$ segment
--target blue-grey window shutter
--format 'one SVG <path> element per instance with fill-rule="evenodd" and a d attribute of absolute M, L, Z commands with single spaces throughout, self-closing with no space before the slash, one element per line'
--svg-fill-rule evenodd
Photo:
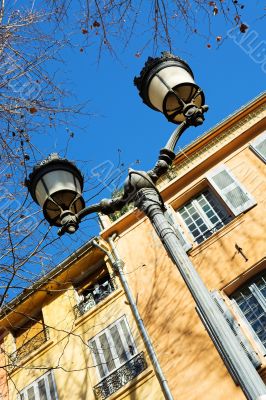
<path fill-rule="evenodd" d="M 231 210 L 235 216 L 239 215 L 250 208 L 256 204 L 255 200 L 234 176 L 230 170 L 224 165 L 220 165 L 219 167 L 214 169 L 207 175 L 207 179 L 208 179 L 212 186 L 224 201 Z"/>
<path fill-rule="evenodd" d="M 218 291 L 212 291 L 211 294 L 213 298 L 220 310 L 223 314 L 227 322 L 240 343 L 240 344 L 255 368 L 259 368 L 261 366 L 261 362 L 257 354 L 246 337 L 245 336 L 231 312 L 228 308 L 225 302 L 222 297 Z"/>
<path fill-rule="evenodd" d="M 173 208 L 169 205 L 166 205 L 166 210 L 164 214 L 170 224 L 173 228 L 177 236 L 180 241 L 182 246 L 186 252 L 190 250 L 192 248 L 192 244 L 188 241 L 181 226 L 178 221 L 178 219 L 176 213 Z"/>
<path fill-rule="evenodd" d="M 265 131 L 257 137 L 250 145 L 250 147 L 259 158 L 261 158 L 266 164 L 266 131 Z"/>

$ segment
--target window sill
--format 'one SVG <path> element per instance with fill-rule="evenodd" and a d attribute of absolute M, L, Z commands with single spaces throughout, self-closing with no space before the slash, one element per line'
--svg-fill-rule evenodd
<path fill-rule="evenodd" d="M 239 225 L 244 222 L 243 215 L 245 214 L 240 214 L 240 215 L 236 217 L 226 225 L 221 228 L 214 233 L 207 239 L 203 242 L 199 244 L 195 244 L 193 248 L 192 249 L 188 251 L 188 255 L 192 256 L 193 257 L 195 256 L 221 238 L 225 235 L 227 235 L 230 231 L 234 229 Z"/>
<path fill-rule="evenodd" d="M 92 317 L 97 313 L 101 311 L 110 304 L 125 293 L 123 291 L 122 289 L 117 289 L 103 300 L 93 307 L 87 311 L 81 316 L 76 319 L 75 324 L 76 327 L 80 325 Z"/>
<path fill-rule="evenodd" d="M 20 368 L 25 366 L 25 364 L 39 357 L 42 352 L 45 351 L 53 345 L 54 341 L 53 339 L 49 339 L 44 343 L 37 349 L 33 351 L 27 356 L 24 358 L 17 364 L 13 367 L 11 365 L 10 370 L 10 374 L 11 376 L 17 372 Z"/>

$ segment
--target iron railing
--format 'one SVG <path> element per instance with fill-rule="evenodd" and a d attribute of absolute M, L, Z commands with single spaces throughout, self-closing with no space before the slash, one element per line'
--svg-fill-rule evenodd
<path fill-rule="evenodd" d="M 97 291 L 93 290 L 85 296 L 85 299 L 76 305 L 75 305 L 73 309 L 74 309 L 75 318 L 77 318 L 81 316 L 86 312 L 95 306 L 100 302 L 103 300 L 112 293 L 115 289 L 115 285 L 114 281 L 110 278 L 104 283 L 106 284 L 98 285 Z"/>
<path fill-rule="evenodd" d="M 41 331 L 29 340 L 26 342 L 14 352 L 8 356 L 11 363 L 15 366 L 21 361 L 29 354 L 40 347 L 43 344 L 49 339 L 49 332 L 47 327 Z"/>
<path fill-rule="evenodd" d="M 125 385 L 142 372 L 147 368 L 147 363 L 144 357 L 144 353 L 141 352 L 105 378 L 100 382 L 93 388 L 95 396 L 97 400 L 103 400 L 107 398 L 117 391 L 123 386 Z"/>

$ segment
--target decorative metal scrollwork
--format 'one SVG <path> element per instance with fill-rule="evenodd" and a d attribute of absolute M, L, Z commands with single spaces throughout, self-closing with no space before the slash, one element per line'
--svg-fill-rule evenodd
<path fill-rule="evenodd" d="M 49 333 L 48 328 L 45 328 L 45 329 L 41 331 L 29 340 L 26 342 L 14 352 L 8 356 L 11 363 L 15 366 L 29 354 L 40 347 L 43 344 L 49 339 Z"/>
<path fill-rule="evenodd" d="M 93 390 L 94 390 L 95 396 L 97 400 L 103 400 L 107 398 L 117 391 L 123 386 L 125 385 L 137 376 L 147 368 L 147 363 L 144 357 L 144 353 L 141 352 L 119 368 L 112 373 L 95 386 Z"/>

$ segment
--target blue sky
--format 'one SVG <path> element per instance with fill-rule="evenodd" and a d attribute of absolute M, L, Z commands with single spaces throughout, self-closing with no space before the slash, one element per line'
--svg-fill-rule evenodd
<path fill-rule="evenodd" d="M 47 134 L 35 138 L 36 145 L 41 148 L 44 155 L 57 150 L 63 156 L 69 136 L 69 129 L 74 132 L 74 138 L 70 140 L 66 156 L 72 160 L 76 160 L 79 167 L 85 172 L 87 177 L 91 175 L 91 171 L 103 163 L 115 169 L 119 163 L 126 167 L 131 166 L 140 169 L 150 169 L 155 162 L 160 148 L 164 145 L 175 126 L 167 121 L 163 115 L 150 109 L 143 104 L 133 83 L 134 76 L 138 75 L 149 55 L 154 55 L 149 45 L 138 58 L 134 55 L 143 47 L 145 39 L 142 35 L 136 35 L 128 47 L 115 58 L 107 52 L 102 54 L 100 62 L 96 61 L 96 44 L 89 46 L 80 53 L 83 38 L 81 34 L 74 37 L 75 46 L 63 52 L 64 63 L 60 78 L 72 92 L 74 96 L 70 102 L 88 102 L 87 107 L 88 115 L 78 117 L 76 121 L 77 126 L 61 127 L 56 130 L 47 127 Z M 179 146 L 183 147 L 202 134 L 240 107 L 265 90 L 266 74 L 265 19 L 259 18 L 263 13 L 262 3 L 254 1 L 246 5 L 243 21 L 250 27 L 246 34 L 238 34 L 238 30 L 230 33 L 230 27 L 225 25 L 221 15 L 215 16 L 212 38 L 206 38 L 196 35 L 184 38 L 181 32 L 173 38 L 174 53 L 187 61 L 193 70 L 196 82 L 201 86 L 205 93 L 206 101 L 210 108 L 203 126 L 189 129 L 179 142 Z M 90 229 L 80 233 L 83 241 L 99 231 L 96 225 L 92 225 Z M 93 199 L 93 203 L 103 197 L 109 197 L 113 188 L 108 187 Z M 95 194 L 88 179 L 86 186 L 86 199 Z M 215 36 L 221 36 L 222 40 L 217 44 Z M 157 54 L 168 48 L 159 47 Z M 114 44 L 119 46 L 119 37 Z M 207 22 L 202 21 L 201 28 Z M 135 164 L 137 159 L 139 164 Z"/>

